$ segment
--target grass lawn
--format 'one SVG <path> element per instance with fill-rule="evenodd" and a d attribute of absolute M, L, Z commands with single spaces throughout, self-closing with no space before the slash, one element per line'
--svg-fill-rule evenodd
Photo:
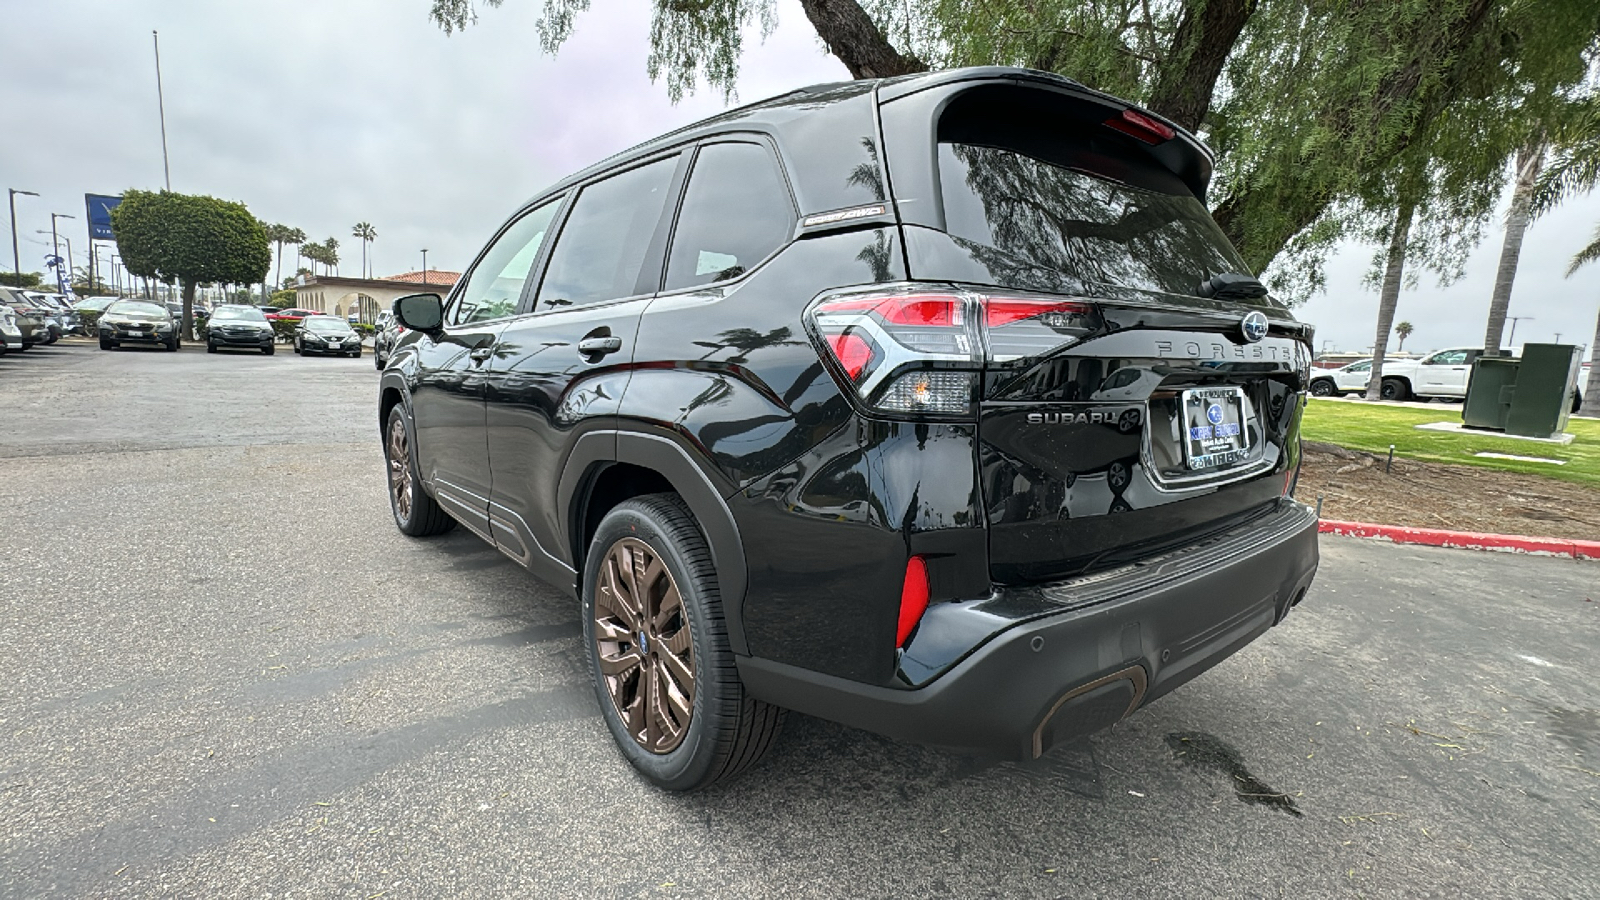
<path fill-rule="evenodd" d="M 1459 434 L 1415 429 L 1415 425 L 1444 421 L 1460 422 L 1460 404 L 1441 404 L 1435 409 L 1393 407 L 1346 401 L 1311 399 L 1303 419 L 1302 435 L 1305 440 L 1323 442 L 1384 455 L 1393 443 L 1396 456 L 1432 462 L 1460 464 L 1543 476 L 1600 488 L 1600 421 L 1571 419 L 1567 431 L 1576 437 L 1570 445 L 1562 446 L 1500 437 L 1491 432 Z M 1565 465 L 1479 458 L 1473 454 L 1486 451 L 1567 461 Z"/>

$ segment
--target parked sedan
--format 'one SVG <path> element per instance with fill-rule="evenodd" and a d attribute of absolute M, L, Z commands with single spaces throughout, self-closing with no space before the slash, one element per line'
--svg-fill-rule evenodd
<path fill-rule="evenodd" d="M 141 343 L 165 346 L 168 351 L 176 351 L 182 346 L 178 328 L 167 308 L 159 303 L 135 300 L 120 300 L 108 306 L 99 319 L 98 326 L 100 348 L 104 350 L 114 349 L 125 343 Z"/>
<path fill-rule="evenodd" d="M 246 305 L 223 305 L 215 308 L 211 315 L 207 328 L 207 352 L 214 353 L 224 347 L 255 349 L 266 355 L 272 355 L 275 351 L 275 332 L 260 309 Z"/>
<path fill-rule="evenodd" d="M 22 338 L 22 333 L 17 323 L 17 316 L 10 307 L 0 304 L 0 354 L 24 349 Z"/>
<path fill-rule="evenodd" d="M 9 304 L 14 311 L 31 322 L 35 328 L 35 335 L 27 339 L 32 343 L 47 345 L 55 343 L 64 332 L 62 322 L 53 306 L 47 305 L 39 292 L 22 291 L 12 290 Z"/>
<path fill-rule="evenodd" d="M 48 343 L 48 330 L 43 321 L 28 312 L 33 308 L 31 302 L 22 296 L 22 292 L 12 288 L 0 287 L 0 308 L 10 313 L 19 334 L 20 349 L 25 350 L 39 344 Z"/>
<path fill-rule="evenodd" d="M 405 327 L 396 319 L 391 311 L 384 311 L 378 316 L 374 333 L 374 353 L 375 367 L 380 370 L 385 367 L 396 342 L 406 331 Z"/>
<path fill-rule="evenodd" d="M 294 334 L 294 349 L 297 354 L 304 355 L 315 354 L 360 357 L 362 346 L 360 336 L 350 327 L 349 323 L 338 317 L 326 315 L 308 315 L 301 320 Z"/>

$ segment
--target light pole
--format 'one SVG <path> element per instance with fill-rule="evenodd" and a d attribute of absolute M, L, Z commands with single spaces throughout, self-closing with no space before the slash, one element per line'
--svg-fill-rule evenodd
<path fill-rule="evenodd" d="M 1510 317 L 1506 317 L 1511 321 L 1512 325 L 1510 333 L 1507 340 L 1508 348 L 1515 348 L 1514 336 L 1517 322 L 1521 320 L 1527 320 L 1532 321 L 1536 317 L 1526 316 Z"/>
<path fill-rule="evenodd" d="M 423 263 L 423 283 L 425 286 L 429 284 L 428 277 L 428 271 L 426 259 L 428 251 L 425 247 L 421 250 Z"/>
<path fill-rule="evenodd" d="M 59 257 L 56 222 L 57 218 L 76 219 L 72 215 L 52 213 L 51 216 L 52 251 Z M 71 276 L 70 241 L 69 244 L 69 257 L 68 261 L 69 265 L 66 281 L 66 287 L 70 291 Z"/>
<path fill-rule="evenodd" d="M 20 286 L 20 260 L 17 239 L 16 218 L 14 200 L 15 196 L 19 194 L 30 196 L 40 196 L 34 192 L 8 188 L 8 200 L 11 224 L 14 264 L 14 273 L 17 277 L 19 288 Z"/>
<path fill-rule="evenodd" d="M 164 96 L 160 69 L 158 33 L 153 29 L 152 34 L 153 39 L 158 92 L 158 102 L 163 150 L 163 159 L 166 190 L 171 191 L 166 132 L 164 116 Z"/>

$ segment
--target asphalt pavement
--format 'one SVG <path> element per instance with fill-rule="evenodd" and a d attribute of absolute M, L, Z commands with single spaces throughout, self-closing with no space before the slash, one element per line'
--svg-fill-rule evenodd
<path fill-rule="evenodd" d="M 153 351 L 110 352 L 66 343 L 0 359 L 0 897 L 835 897 L 1594 896 L 1600 889 L 1600 563 L 1325 539 L 1317 586 L 1287 621 L 1228 662 L 1113 728 L 1027 765 L 997 764 L 903 744 L 794 715 L 773 754 L 738 780 L 692 796 L 667 795 L 643 784 L 616 754 L 584 676 L 576 606 L 461 529 L 440 539 L 410 540 L 394 530 L 384 496 L 372 361 Z"/>

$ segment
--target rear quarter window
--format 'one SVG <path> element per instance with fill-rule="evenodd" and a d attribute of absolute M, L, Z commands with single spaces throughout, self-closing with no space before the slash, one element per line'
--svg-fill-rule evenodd
<path fill-rule="evenodd" d="M 700 286 L 739 277 L 782 246 L 793 232 L 795 214 L 787 187 L 769 150 L 758 143 L 729 142 L 707 145 L 699 151 L 686 191 L 672 244 L 664 287 L 665 291 Z"/>

